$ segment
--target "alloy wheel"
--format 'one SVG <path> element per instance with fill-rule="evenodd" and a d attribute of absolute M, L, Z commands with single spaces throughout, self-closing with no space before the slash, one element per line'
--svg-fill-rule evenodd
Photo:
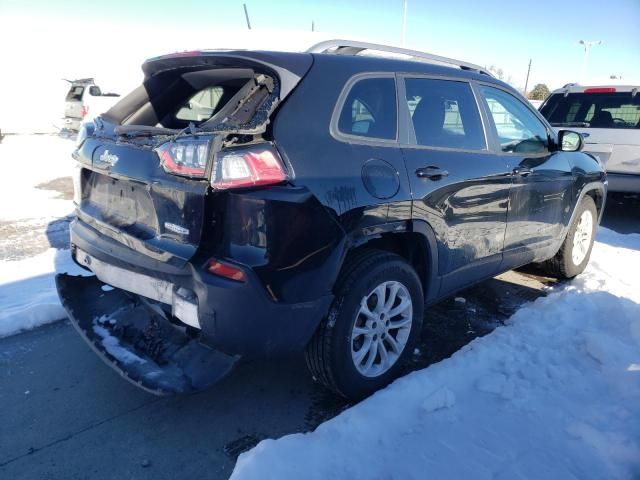
<path fill-rule="evenodd" d="M 408 290 L 402 283 L 395 281 L 388 281 L 379 285 L 361 300 L 359 309 L 354 322 L 351 337 L 351 352 L 354 365 L 359 373 L 367 377 L 376 377 L 386 372 L 397 362 L 409 339 L 413 318 L 413 307 L 411 297 Z"/>

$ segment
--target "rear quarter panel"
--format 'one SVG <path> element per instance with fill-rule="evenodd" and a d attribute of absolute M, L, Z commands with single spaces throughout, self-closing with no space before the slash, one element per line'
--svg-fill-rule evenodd
<path fill-rule="evenodd" d="M 364 70 L 358 62 L 326 55 L 315 55 L 312 68 L 296 89 L 281 107 L 274 124 L 274 137 L 278 147 L 291 165 L 294 173 L 294 184 L 308 189 L 343 228 L 346 234 L 353 238 L 364 235 L 367 228 L 393 221 L 409 220 L 411 216 L 411 192 L 401 151 L 398 145 L 363 141 L 347 141 L 333 137 L 330 128 L 333 112 L 344 86 L 351 77 Z M 399 185 L 396 193 L 389 198 L 377 198 L 363 183 L 363 165 L 372 160 L 382 160 L 393 167 Z"/>

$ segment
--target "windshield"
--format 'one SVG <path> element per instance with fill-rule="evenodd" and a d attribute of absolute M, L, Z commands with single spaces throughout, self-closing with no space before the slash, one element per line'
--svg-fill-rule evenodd
<path fill-rule="evenodd" d="M 553 126 L 571 126 L 587 128 L 634 129 L 640 129 L 640 95 L 634 95 L 630 92 L 618 92 L 616 93 L 572 93 L 566 96 L 559 94 L 553 94 L 542 108 L 541 112 Z"/>

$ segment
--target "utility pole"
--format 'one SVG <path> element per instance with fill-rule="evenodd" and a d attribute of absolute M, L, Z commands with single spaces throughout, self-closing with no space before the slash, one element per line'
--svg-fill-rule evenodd
<path fill-rule="evenodd" d="M 589 54 L 590 50 L 593 46 L 599 45 L 603 42 L 599 41 L 591 41 L 579 40 L 579 44 L 583 45 L 584 49 L 584 53 L 582 71 L 580 81 L 584 82 L 586 80 L 588 61 Z"/>
<path fill-rule="evenodd" d="M 245 3 L 243 3 L 243 5 L 246 21 L 248 29 L 251 30 L 251 25 L 250 21 L 247 7 Z"/>
<path fill-rule="evenodd" d="M 312 19 L 311 26 L 311 31 L 314 32 L 315 30 L 315 23 Z"/>
<path fill-rule="evenodd" d="M 530 73 L 532 61 L 532 59 L 530 59 L 528 66 L 528 70 L 527 72 L 525 85 L 524 89 L 524 93 L 525 97 L 527 96 L 527 92 L 528 84 Z"/>
<path fill-rule="evenodd" d="M 401 45 L 404 47 L 406 43 L 406 30 L 407 16 L 408 0 L 403 0 L 403 11 L 402 24 Z"/>

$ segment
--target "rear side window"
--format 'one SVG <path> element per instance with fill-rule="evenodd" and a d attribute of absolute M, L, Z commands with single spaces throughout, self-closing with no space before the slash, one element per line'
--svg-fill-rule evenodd
<path fill-rule="evenodd" d="M 552 95 L 541 110 L 541 112 L 553 126 L 563 127 L 561 126 L 589 128 L 636 129 L 640 129 L 640 94 L 633 95 L 629 92 L 607 92 L 605 93 L 571 93 L 566 96 L 559 94 Z"/>
<path fill-rule="evenodd" d="M 349 135 L 376 139 L 395 140 L 397 124 L 395 78 L 386 77 L 384 78 L 368 78 L 357 81 L 352 87 L 345 100 L 338 121 L 338 128 L 341 133 Z"/>
<path fill-rule="evenodd" d="M 484 136 L 481 121 L 476 102 L 469 84 L 464 82 L 430 79 L 409 78 L 405 80 L 406 92 L 406 100 L 418 145 L 462 149 L 480 150 L 485 148 Z"/>
<path fill-rule="evenodd" d="M 494 123 L 501 150 L 508 153 L 542 153 L 548 150 L 547 130 L 543 122 L 522 102 L 512 95 L 502 90 L 486 86 L 480 86 L 489 111 Z"/>
<path fill-rule="evenodd" d="M 66 99 L 66 101 L 81 101 L 85 87 L 81 86 L 72 86 L 67 94 Z"/>

